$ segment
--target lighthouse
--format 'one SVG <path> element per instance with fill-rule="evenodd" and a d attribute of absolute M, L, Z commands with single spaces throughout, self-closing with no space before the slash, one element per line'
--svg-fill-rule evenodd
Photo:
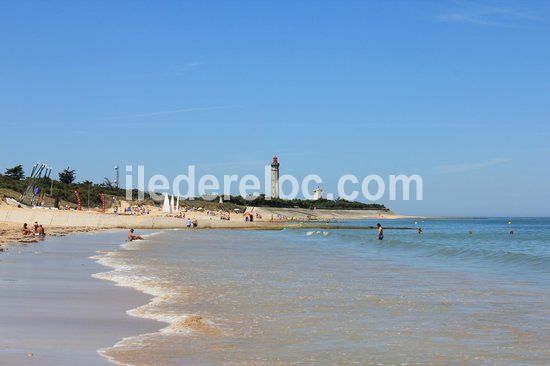
<path fill-rule="evenodd" d="M 279 168 L 280 164 L 278 160 L 277 156 L 274 156 L 271 165 L 271 196 L 274 198 L 279 198 Z"/>

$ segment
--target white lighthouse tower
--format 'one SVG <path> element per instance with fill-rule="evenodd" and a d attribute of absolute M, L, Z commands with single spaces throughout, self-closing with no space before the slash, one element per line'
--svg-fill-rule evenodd
<path fill-rule="evenodd" d="M 278 160 L 277 156 L 274 156 L 271 165 L 271 196 L 274 198 L 279 198 L 279 168 L 280 164 Z"/>

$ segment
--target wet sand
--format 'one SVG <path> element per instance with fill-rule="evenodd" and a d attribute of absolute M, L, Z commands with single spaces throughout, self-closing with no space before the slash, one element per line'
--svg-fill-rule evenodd
<path fill-rule="evenodd" d="M 34 236 L 33 234 L 25 235 L 22 234 L 22 225 L 17 223 L 2 222 L 0 225 L 0 248 L 3 247 L 2 244 L 9 243 L 36 243 L 41 241 L 42 239 Z M 47 236 L 49 237 L 64 236 L 69 234 L 95 231 L 100 230 L 94 228 L 82 226 L 83 227 L 47 227 Z M 29 225 L 29 229 L 32 230 L 32 221 Z"/>
<path fill-rule="evenodd" d="M 125 231 L 73 235 L 65 237 L 49 237 L 46 241 L 22 245 L 8 245 L 9 251 L 0 254 L 0 365 L 110 365 L 108 361 L 97 353 L 97 349 L 110 346 L 124 337 L 156 330 L 159 326 L 158 322 L 128 316 L 125 311 L 150 300 L 148 296 L 131 289 L 116 287 L 113 283 L 92 278 L 92 274 L 104 271 L 104 267 L 89 259 L 98 250 L 111 250 L 117 248 L 125 238 Z"/>

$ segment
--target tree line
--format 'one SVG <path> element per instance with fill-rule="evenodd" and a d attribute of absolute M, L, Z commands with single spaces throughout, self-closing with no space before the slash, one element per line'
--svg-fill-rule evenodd
<path fill-rule="evenodd" d="M 11 168 L 7 168 L 5 171 L 4 176 L 15 180 L 25 180 L 25 175 L 23 167 L 20 163 L 19 165 Z M 76 176 L 75 170 L 72 170 L 68 167 L 62 171 L 58 173 L 59 181 L 65 184 L 70 184 L 74 183 Z"/>
<path fill-rule="evenodd" d="M 124 198 L 127 190 L 119 188 L 106 177 L 100 185 L 88 180 L 76 183 L 76 171 L 68 167 L 58 173 L 58 181 L 50 178 L 39 178 L 34 181 L 35 185 L 48 194 L 50 198 L 56 198 L 71 203 L 76 204 L 75 189 L 80 193 L 82 205 L 92 207 L 101 206 L 101 193 L 105 194 L 108 207 L 113 197 Z M 330 200 L 326 199 L 312 200 L 296 199 L 288 200 L 275 198 L 267 199 L 263 194 L 250 199 L 239 196 L 230 196 L 228 203 L 240 206 L 273 207 L 286 208 L 317 209 L 375 210 L 388 210 L 384 205 L 372 203 L 366 203 L 342 199 Z M 28 183 L 22 164 L 6 169 L 4 174 L 0 176 L 0 188 L 7 188 L 22 193 Z M 151 195 L 145 192 L 145 200 L 152 203 Z M 137 197 L 138 189 L 132 189 L 132 196 Z M 206 201 L 197 197 L 196 201 Z"/>
<path fill-rule="evenodd" d="M 77 203 L 75 194 L 75 190 L 78 191 L 81 199 L 82 206 L 87 207 L 102 207 L 101 194 L 105 194 L 107 206 L 110 206 L 113 197 L 125 197 L 126 191 L 117 187 L 113 182 L 106 178 L 102 183 L 98 184 L 88 180 L 80 182 L 76 182 L 76 171 L 68 167 L 58 173 L 58 179 L 53 179 L 49 177 L 42 177 L 33 179 L 32 184 L 40 189 L 41 193 L 50 203 L 56 200 L 65 202 L 73 205 Z M 30 177 L 26 177 L 23 166 L 19 165 L 6 169 L 3 175 L 0 173 L 0 188 L 4 188 L 9 189 L 21 194 L 31 182 Z M 133 194 L 137 195 L 137 190 L 134 190 Z M 27 197 L 27 201 L 31 198 Z"/>

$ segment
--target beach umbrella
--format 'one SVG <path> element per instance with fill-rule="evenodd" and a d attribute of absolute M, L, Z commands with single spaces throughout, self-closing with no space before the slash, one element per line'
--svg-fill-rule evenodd
<path fill-rule="evenodd" d="M 166 213 L 170 213 L 171 209 L 170 208 L 170 204 L 169 200 L 168 195 L 166 192 L 165 194 L 163 206 L 163 212 Z"/>

